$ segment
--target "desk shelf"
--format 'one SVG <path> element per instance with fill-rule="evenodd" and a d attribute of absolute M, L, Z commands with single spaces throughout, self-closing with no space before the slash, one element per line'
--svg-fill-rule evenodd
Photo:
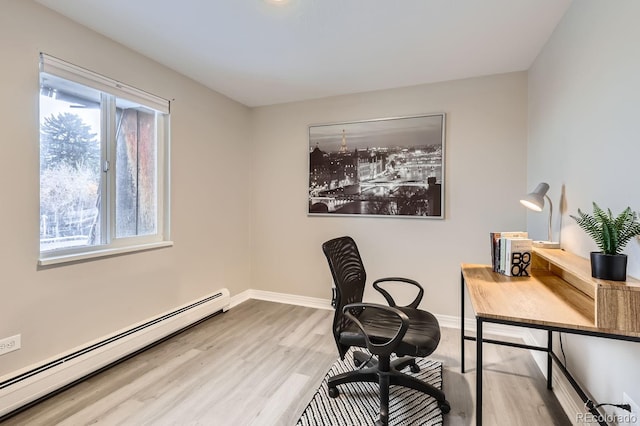
<path fill-rule="evenodd" d="M 489 343 L 547 352 L 547 388 L 552 389 L 552 363 L 556 362 L 584 403 L 591 400 L 553 352 L 553 332 L 567 333 L 640 343 L 640 281 L 630 278 L 624 282 L 609 281 L 591 278 L 589 261 L 561 250 L 534 248 L 530 276 L 524 277 L 507 276 L 493 272 L 491 265 L 461 264 L 461 372 L 465 373 L 465 340 L 476 341 L 476 425 L 482 425 L 482 395 L 483 343 Z M 547 346 L 532 346 L 484 338 L 483 333 L 484 323 L 502 324 L 548 331 Z M 465 288 L 468 294 L 476 318 L 476 336 L 467 336 L 465 332 Z M 602 414 L 593 405 L 589 412 L 598 418 Z M 607 426 L 603 420 L 599 424 Z"/>
<path fill-rule="evenodd" d="M 553 274 L 593 299 L 595 327 L 626 333 L 635 334 L 640 333 L 640 280 L 628 277 L 627 281 L 612 281 L 592 278 L 589 260 L 572 254 L 560 249 L 549 249 L 533 248 L 532 275 Z"/>

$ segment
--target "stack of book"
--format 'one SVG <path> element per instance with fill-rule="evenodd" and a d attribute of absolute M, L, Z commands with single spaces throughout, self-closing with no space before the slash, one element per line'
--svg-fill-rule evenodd
<path fill-rule="evenodd" d="M 500 273 L 509 276 L 529 276 L 532 252 L 532 240 L 528 238 L 528 232 L 490 232 L 491 242 L 491 247 L 492 267 L 494 272 Z"/>

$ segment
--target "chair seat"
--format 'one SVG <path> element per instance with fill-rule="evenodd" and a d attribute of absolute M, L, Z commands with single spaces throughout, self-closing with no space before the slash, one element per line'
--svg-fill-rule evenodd
<path fill-rule="evenodd" d="M 326 241 L 321 247 L 327 259 L 335 285 L 333 333 L 340 356 L 343 360 L 350 347 L 359 347 L 368 349 L 374 355 L 369 359 L 364 352 L 356 351 L 353 363 L 359 366 L 354 370 L 329 377 L 327 384 L 329 396 L 335 398 L 339 396 L 338 387 L 348 383 L 377 382 L 379 386 L 379 417 L 375 424 L 386 426 L 389 421 L 389 391 L 391 385 L 413 389 L 434 397 L 443 413 L 450 412 L 450 406 L 441 390 L 400 371 L 409 366 L 414 373 L 418 369 L 414 357 L 426 357 L 435 351 L 440 340 L 440 329 L 437 319 L 429 312 L 410 307 L 420 305 L 424 292 L 423 287 L 414 280 L 398 277 L 379 278 L 372 286 L 383 295 L 389 306 L 372 303 L 363 303 L 363 299 L 367 275 L 355 241 L 351 237 L 345 236 Z M 380 283 L 393 281 L 400 285 L 410 285 L 417 288 L 418 293 L 413 301 L 405 307 L 398 307 L 390 293 L 380 287 Z M 394 354 L 400 357 L 391 360 Z M 400 329 L 404 334 L 397 334 Z M 398 309 L 405 314 L 399 314 Z"/>
<path fill-rule="evenodd" d="M 440 340 L 440 330 L 438 320 L 429 312 L 407 307 L 396 307 L 407 315 L 410 325 L 401 343 L 395 352 L 399 356 L 409 356 L 426 357 L 435 351 Z M 398 317 L 390 313 L 378 310 L 370 310 L 364 309 L 357 319 L 363 324 L 370 339 L 373 343 L 384 343 L 393 338 L 399 325 Z M 365 338 L 355 324 L 349 323 L 341 333 L 339 339 L 341 344 L 366 348 Z"/>

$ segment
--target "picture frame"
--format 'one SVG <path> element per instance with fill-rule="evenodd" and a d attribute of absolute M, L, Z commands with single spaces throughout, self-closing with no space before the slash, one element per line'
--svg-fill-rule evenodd
<path fill-rule="evenodd" d="M 308 216 L 354 216 L 444 219 L 445 141 L 445 113 L 431 114 L 313 125 L 309 126 L 309 169 Z"/>

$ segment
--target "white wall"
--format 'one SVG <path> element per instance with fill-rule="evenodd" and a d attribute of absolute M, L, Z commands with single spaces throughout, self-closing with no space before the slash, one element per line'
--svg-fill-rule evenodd
<path fill-rule="evenodd" d="M 529 71 L 529 122 L 528 177 L 529 187 L 546 180 L 551 186 L 550 195 L 556 205 L 562 205 L 562 218 L 555 221 L 553 229 L 560 229 L 563 248 L 584 257 L 597 248 L 568 215 L 576 214 L 578 207 L 591 212 L 591 202 L 595 201 L 603 208 L 610 207 L 616 214 L 629 205 L 636 211 L 640 210 L 640 190 L 638 168 L 640 153 L 640 56 L 638 52 L 640 4 L 637 0 L 620 0 L 613 2 L 583 0 L 574 2 Z M 599 402 L 621 402 L 623 391 L 640 403 L 640 345 L 600 339 L 569 336 L 565 345 L 570 369 Z M 635 239 L 628 247 L 630 275 L 640 276 L 640 246 Z M 530 232 L 540 238 L 546 237 L 544 217 L 530 215 L 528 226 Z"/>
<path fill-rule="evenodd" d="M 252 280 L 253 288 L 323 298 L 330 298 L 331 276 L 320 246 L 325 240 L 347 234 L 353 236 L 360 248 L 369 278 L 400 275 L 416 279 L 426 286 L 425 307 L 438 314 L 459 315 L 459 263 L 490 263 L 489 231 L 524 229 L 526 213 L 517 200 L 526 189 L 526 72 L 500 75 L 265 107 L 252 110 L 254 151 L 253 244 Z M 308 125 L 313 124 L 371 119 L 446 112 L 446 137 L 445 220 L 348 217 L 307 217 L 308 183 Z"/>
<path fill-rule="evenodd" d="M 234 294 L 249 288 L 250 212 L 250 176 L 249 109 L 30 1 L 20 0 L 2 0 L 0 15 L 0 50 L 3 58 L 1 67 L 0 138 L 0 162 L 2 243 L 0 247 L 0 337 L 22 334 L 22 349 L 3 356 L 0 361 L 0 377 L 195 299 L 225 286 Z M 175 247 L 38 270 L 38 253 L 39 179 L 38 58 L 42 51 L 172 100 L 172 235 Z"/>

